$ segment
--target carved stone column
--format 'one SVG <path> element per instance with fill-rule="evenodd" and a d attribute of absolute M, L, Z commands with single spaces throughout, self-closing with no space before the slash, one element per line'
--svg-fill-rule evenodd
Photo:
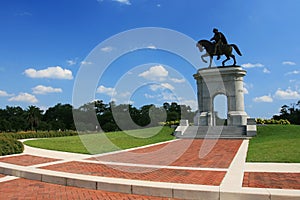
<path fill-rule="evenodd" d="M 194 77 L 197 81 L 198 97 L 198 107 L 199 113 L 196 115 L 194 124 L 201 126 L 215 126 L 215 114 L 213 106 L 213 102 L 216 95 L 222 94 L 227 97 L 228 112 L 227 121 L 228 126 L 247 125 L 247 115 L 244 109 L 243 77 L 246 75 L 246 71 L 238 66 L 230 66 L 228 67 L 224 67 L 206 68 L 198 70 Z"/>

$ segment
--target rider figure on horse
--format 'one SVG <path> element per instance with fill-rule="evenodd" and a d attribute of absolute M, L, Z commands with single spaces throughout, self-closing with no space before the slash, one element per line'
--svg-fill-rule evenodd
<path fill-rule="evenodd" d="M 223 46 L 223 45 L 227 45 L 228 43 L 226 38 L 223 33 L 219 32 L 218 29 L 214 28 L 213 30 L 214 36 L 209 40 L 211 41 L 215 41 L 215 46 L 214 55 L 216 55 L 218 51 L 219 53 L 217 59 L 218 61 L 220 58 L 221 50 Z"/>

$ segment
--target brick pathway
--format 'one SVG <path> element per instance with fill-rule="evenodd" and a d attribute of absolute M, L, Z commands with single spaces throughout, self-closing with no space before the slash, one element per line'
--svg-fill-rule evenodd
<path fill-rule="evenodd" d="M 215 140 L 190 140 L 186 139 L 164 144 L 162 144 L 151 147 L 140 149 L 135 150 L 128 152 L 123 152 L 105 156 L 101 156 L 93 158 L 93 160 L 106 161 L 112 162 L 133 163 L 145 164 L 160 165 L 167 165 L 178 166 L 193 167 L 216 168 L 228 168 L 237 152 L 243 140 L 227 140 L 223 139 Z M 212 146 L 213 146 L 212 150 L 208 154 L 201 159 L 199 153 L 208 150 Z M 182 149 L 186 149 L 186 151 L 182 152 Z M 174 162 L 169 163 L 169 160 Z"/>
<path fill-rule="evenodd" d="M 300 173 L 281 173 L 261 172 L 245 172 L 244 175 L 243 183 L 243 187 L 267 188 L 288 189 L 300 189 Z"/>
<path fill-rule="evenodd" d="M 50 162 L 58 161 L 59 159 L 48 158 L 44 157 L 29 155 L 19 155 L 21 156 L 16 156 L 0 158 L 0 162 L 3 162 L 17 165 L 24 166 L 28 166 L 40 164 Z"/>
<path fill-rule="evenodd" d="M 68 186 L 64 186 L 52 184 L 36 181 L 24 179 L 20 178 L 21 179 L 17 179 L 0 183 L 0 200 L 10 200 L 8 199 L 17 200 L 24 200 L 22 199 L 31 200 L 50 200 L 59 199 L 63 200 L 67 199 L 82 200 L 134 200 L 159 200 L 170 199 L 168 198 L 163 198 L 146 196 L 138 195 L 127 194 L 112 192 L 107 192 L 103 191 L 72 187 Z"/>
<path fill-rule="evenodd" d="M 186 139 L 145 148 L 109 155 L 92 158 L 92 160 L 96 160 L 114 162 L 155 165 L 164 165 L 173 156 L 174 162 L 170 164 L 171 166 L 192 167 L 219 168 L 228 168 L 239 148 L 243 140 L 191 140 Z M 44 167 L 41 168 L 44 169 L 79 174 L 108 177 L 152 181 L 178 183 L 208 185 L 219 186 L 224 178 L 226 171 L 200 170 L 172 169 L 161 169 L 145 167 L 140 167 L 113 165 L 108 165 L 73 161 Z M 210 146 L 212 148 L 210 152 L 201 159 L 198 153 L 202 150 L 209 150 Z M 182 149 L 187 150 L 182 152 Z"/>
<path fill-rule="evenodd" d="M 210 171 L 192 170 L 170 169 L 164 169 L 146 168 L 140 167 L 118 166 L 112 165 L 110 166 L 101 164 L 81 162 L 72 161 L 70 162 L 42 167 L 40 168 L 43 169 L 80 174 L 96 176 L 109 177 L 130 179 L 139 180 L 143 180 L 163 182 L 180 183 L 194 184 L 209 185 L 213 185 L 217 186 L 220 185 L 226 173 L 221 171 Z M 134 171 L 140 173 L 129 173 Z"/>
<path fill-rule="evenodd" d="M 31 170 L 39 168 L 32 165 L 45 164 L 41 169 L 56 171 L 95 176 L 130 179 L 138 180 L 173 183 L 196 184 L 210 186 L 218 186 L 229 183 L 228 178 L 235 168 L 235 163 L 239 162 L 244 163 L 238 155 L 231 168 L 230 166 L 242 143 L 243 149 L 239 155 L 245 155 L 246 147 L 242 140 L 227 140 L 223 139 L 217 140 L 212 139 L 208 140 L 191 140 L 185 139 L 134 150 L 95 157 L 85 160 L 81 157 L 74 156 L 70 159 L 68 154 L 57 157 L 68 160 L 55 164 L 50 162 L 61 160 L 59 159 L 48 158 L 42 152 L 40 156 L 33 156 L 38 154 L 34 151 L 34 155 L 26 154 L 11 156 L 0 157 L 0 162 L 18 165 Z M 107 192 L 66 186 L 51 184 L 42 182 L 23 179 L 18 179 L 0 174 L 0 193 L 0 200 L 13 199 L 164 199 L 154 197 Z M 243 186 L 243 190 L 251 190 L 251 188 L 270 188 L 281 189 L 284 194 L 290 195 L 289 190 L 292 189 L 300 196 L 300 170 L 294 169 L 294 166 L 283 172 L 273 172 L 279 166 L 274 165 L 271 172 L 255 172 L 256 167 L 244 172 L 244 164 L 239 169 L 238 177 L 244 173 L 243 182 L 239 181 L 237 187 Z M 111 162 L 107 164 L 96 162 L 97 160 Z M 226 172 L 228 176 L 224 179 Z M 142 166 L 142 164 L 147 164 L 147 166 Z"/>

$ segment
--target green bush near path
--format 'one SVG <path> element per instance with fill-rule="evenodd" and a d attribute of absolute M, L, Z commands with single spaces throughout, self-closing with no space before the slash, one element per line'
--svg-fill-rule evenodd
<path fill-rule="evenodd" d="M 14 139 L 8 138 L 0 137 L 0 156 L 9 155 L 11 154 L 22 153 L 24 149 L 24 147 L 23 143 Z"/>
<path fill-rule="evenodd" d="M 54 138 L 41 139 L 37 140 L 32 140 L 24 142 L 27 145 L 34 147 L 53 150 L 68 152 L 87 154 L 96 154 L 115 151 L 117 150 L 138 147 L 150 144 L 171 140 L 175 138 L 175 137 L 171 135 L 174 129 L 167 127 L 153 127 L 155 128 L 150 128 L 120 132 L 99 133 L 89 134 L 85 134 L 77 136 Z"/>
<path fill-rule="evenodd" d="M 8 138 L 17 139 L 21 139 L 38 138 L 47 138 L 56 137 L 73 136 L 78 135 L 78 133 L 74 131 L 51 131 L 35 132 L 30 131 L 26 132 L 10 133 L 0 133 L 0 136 Z"/>
<path fill-rule="evenodd" d="M 72 131 L 54 132 L 56 131 L 44 132 L 32 132 L 28 131 L 30 132 L 7 133 L 0 133 L 0 156 L 5 155 L 7 155 L 21 153 L 24 151 L 24 146 L 22 142 L 18 141 L 18 139 L 38 138 L 45 138 L 56 137 L 71 136 L 78 135 L 77 132 Z"/>
<path fill-rule="evenodd" d="M 300 163 L 300 125 L 264 125 L 262 126 L 257 126 L 258 131 L 257 136 L 251 139 L 249 143 L 248 153 L 247 158 L 247 162 L 266 162 L 289 163 Z"/>

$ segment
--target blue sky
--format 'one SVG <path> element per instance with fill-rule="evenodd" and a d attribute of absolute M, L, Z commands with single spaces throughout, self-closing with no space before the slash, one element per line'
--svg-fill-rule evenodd
<path fill-rule="evenodd" d="M 296 0 L 277 1 L 259 0 L 244 1 L 240 0 L 217 1 L 203 0 L 53 0 L 1 0 L 0 6 L 0 108 L 5 108 L 5 105 L 27 107 L 32 104 L 44 109 L 59 103 L 73 103 L 74 84 L 81 69 L 88 66 L 97 68 L 89 58 L 94 49 L 108 39 L 126 31 L 146 27 L 156 27 L 176 31 L 196 41 L 203 39 L 209 39 L 213 36 L 212 29 L 216 27 L 225 34 L 229 42 L 237 44 L 243 54 L 241 57 L 237 56 L 237 62 L 247 70 L 247 75 L 245 79 L 245 102 L 246 112 L 252 117 L 270 117 L 279 112 L 281 105 L 297 102 L 300 98 L 300 15 L 299 11 L 300 1 Z M 186 60 L 175 54 L 159 49 L 156 44 L 148 43 L 145 49 L 134 51 L 130 51 L 116 59 L 108 66 L 97 82 L 93 85 L 91 99 L 102 99 L 106 102 L 117 99 L 120 103 L 129 102 L 138 107 L 145 104 L 177 101 L 188 104 L 196 108 L 195 98 L 190 94 L 174 93 L 175 87 L 185 91 L 185 87 L 196 90 L 196 83 L 191 75 L 197 71 Z M 196 55 L 195 60 L 199 61 L 198 68 L 206 67 L 200 60 L 201 54 L 195 46 L 190 55 Z M 118 45 L 107 45 L 101 47 L 101 51 L 108 53 L 118 49 Z M 134 47 L 135 40 L 123 42 Z M 125 91 L 133 85 L 134 91 Z M 214 63 L 220 66 L 220 61 Z"/>

